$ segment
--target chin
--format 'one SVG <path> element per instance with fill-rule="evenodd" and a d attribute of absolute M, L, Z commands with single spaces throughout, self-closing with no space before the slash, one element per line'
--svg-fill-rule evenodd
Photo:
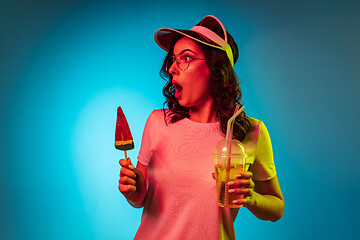
<path fill-rule="evenodd" d="M 178 101 L 181 106 L 184 107 L 188 108 L 192 107 L 192 105 L 186 102 L 182 101 Z"/>

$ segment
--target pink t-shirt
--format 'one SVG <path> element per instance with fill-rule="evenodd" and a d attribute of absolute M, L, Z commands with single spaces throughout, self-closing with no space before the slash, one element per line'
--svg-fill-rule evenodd
<path fill-rule="evenodd" d="M 229 214 L 219 214 L 219 210 L 225 210 L 217 206 L 216 184 L 212 176 L 214 169 L 213 150 L 216 144 L 226 136 L 221 132 L 219 123 L 197 123 L 186 118 L 174 123 L 165 123 L 162 110 L 156 110 L 149 116 L 144 130 L 141 147 L 138 158 L 139 162 L 147 166 L 147 178 L 148 190 L 140 226 L 134 239 L 200 239 L 221 239 L 221 235 L 229 234 L 229 240 L 234 235 L 232 222 Z M 276 175 L 272 154 L 270 139 L 267 140 L 271 150 L 257 150 L 258 140 L 264 135 L 268 139 L 268 134 L 264 125 L 259 120 L 251 119 L 252 129 L 243 141 L 249 160 L 253 162 L 251 169 L 254 173 L 254 180 L 268 180 Z M 256 158 L 256 152 L 259 156 L 268 158 L 263 161 Z M 260 133 L 261 128 L 265 128 L 265 134 Z"/>

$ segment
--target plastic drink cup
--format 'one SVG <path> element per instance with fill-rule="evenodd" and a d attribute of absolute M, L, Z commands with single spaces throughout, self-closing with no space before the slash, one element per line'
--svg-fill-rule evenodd
<path fill-rule="evenodd" d="M 217 190 L 218 201 L 218 205 L 222 207 L 234 208 L 238 208 L 242 206 L 233 203 L 234 200 L 242 199 L 242 195 L 231 194 L 227 191 L 229 190 L 228 182 L 236 180 L 236 175 L 242 172 L 247 171 L 248 167 L 246 163 L 246 155 L 245 150 L 242 143 L 235 139 L 231 139 L 226 146 L 226 140 L 220 141 L 215 147 L 213 155 L 215 163 L 215 175 Z M 226 148 L 230 148 L 227 150 Z"/>

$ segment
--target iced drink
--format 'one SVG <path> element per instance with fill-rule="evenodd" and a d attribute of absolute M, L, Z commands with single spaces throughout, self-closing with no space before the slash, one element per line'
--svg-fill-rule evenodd
<path fill-rule="evenodd" d="M 230 151 L 226 151 L 225 141 L 220 141 L 217 145 L 214 150 L 215 168 L 215 176 L 217 189 L 218 201 L 218 205 L 222 207 L 237 208 L 242 207 L 239 205 L 233 204 L 233 200 L 241 199 L 242 195 L 237 195 L 228 193 L 229 187 L 228 182 L 236 179 L 236 175 L 242 172 L 247 171 L 248 165 L 246 165 L 246 155 L 245 150 L 243 146 L 240 141 L 233 139 L 228 147 Z"/>
<path fill-rule="evenodd" d="M 243 205 L 239 205 L 233 204 L 233 200 L 241 199 L 242 195 L 238 195 L 230 194 L 228 192 L 229 189 L 227 184 L 230 180 L 231 181 L 236 179 L 236 175 L 242 172 L 244 172 L 243 167 L 243 165 L 231 165 L 229 171 L 228 175 L 229 173 L 228 182 L 227 180 L 227 176 L 226 165 L 225 167 L 221 164 L 219 164 L 215 166 L 215 175 L 217 187 L 218 201 L 218 205 L 222 207 L 237 208 L 241 207 Z M 226 191 L 228 194 L 225 194 Z"/>

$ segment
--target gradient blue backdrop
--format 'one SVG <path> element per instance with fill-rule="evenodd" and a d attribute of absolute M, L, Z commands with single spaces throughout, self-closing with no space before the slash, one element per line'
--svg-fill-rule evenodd
<path fill-rule="evenodd" d="M 130 124 L 136 146 L 129 154 L 135 164 L 144 125 L 147 117 L 153 109 L 162 107 L 163 98 L 161 92 L 164 81 L 157 75 L 165 54 L 155 43 L 152 35 L 160 27 L 190 28 L 208 14 L 217 15 L 237 41 L 240 51 L 240 58 L 235 68 L 241 79 L 247 114 L 264 121 L 271 135 L 278 175 L 286 203 L 283 219 L 275 223 L 260 221 L 242 208 L 235 223 L 238 240 L 243 234 L 248 239 L 359 239 L 360 163 L 358 151 L 360 84 L 360 1 L 269 1 L 265 0 L 139 1 L 32 0 L 2 0 L 0 5 L 0 239 L 132 239 L 140 222 L 141 210 L 130 207 L 117 189 L 119 169 L 118 161 L 124 154 L 113 147 L 117 105 L 121 105 Z"/>

